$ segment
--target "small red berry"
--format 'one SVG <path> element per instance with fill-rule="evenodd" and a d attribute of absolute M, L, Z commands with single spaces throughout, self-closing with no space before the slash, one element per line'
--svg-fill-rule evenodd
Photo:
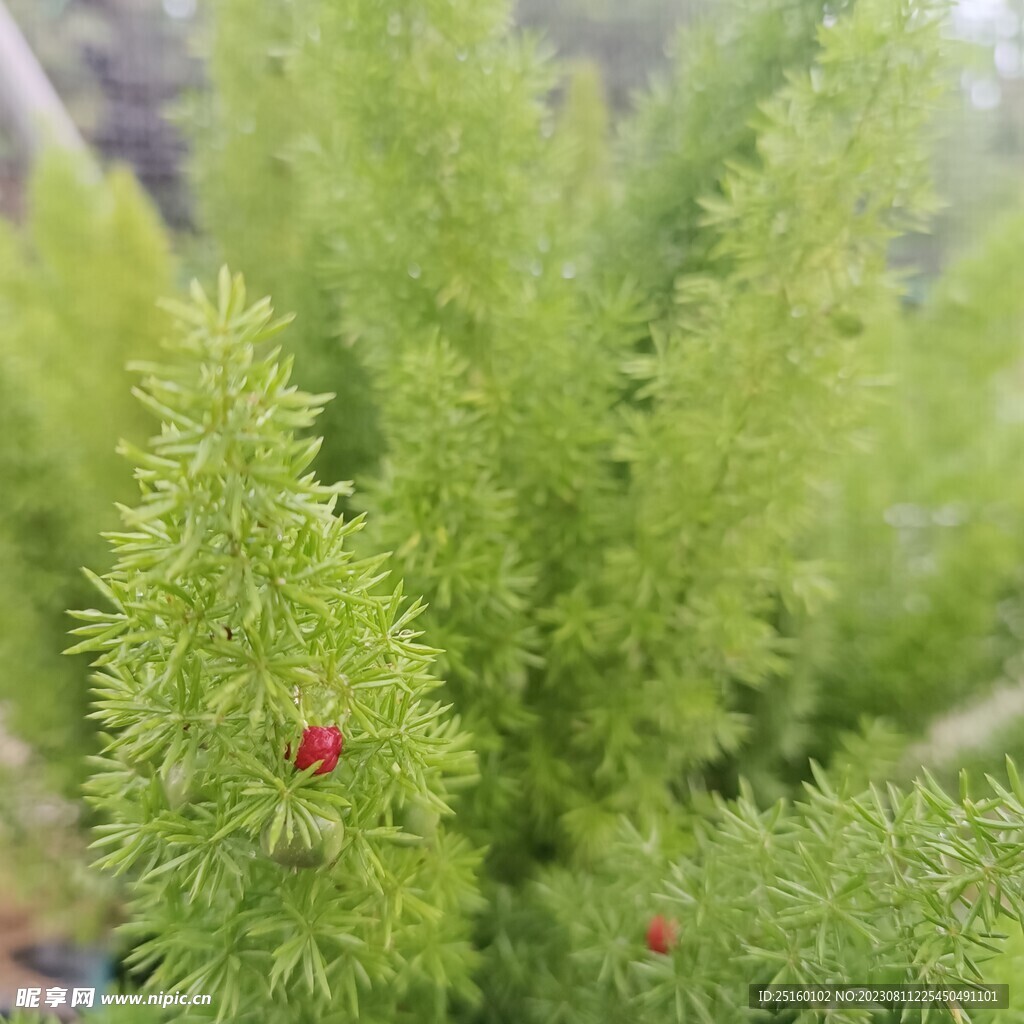
<path fill-rule="evenodd" d="M 661 915 L 656 915 L 650 922 L 646 935 L 646 944 L 650 951 L 661 954 L 668 954 L 670 950 L 677 942 L 677 931 L 675 923 L 666 919 Z"/>
<path fill-rule="evenodd" d="M 311 725 L 304 730 L 300 744 L 294 760 L 295 767 L 301 770 L 305 770 L 317 762 L 322 762 L 313 774 L 317 775 L 327 774 L 336 767 L 343 748 L 343 735 L 336 726 L 324 727 Z M 286 757 L 290 757 L 290 746 L 286 751 Z"/>

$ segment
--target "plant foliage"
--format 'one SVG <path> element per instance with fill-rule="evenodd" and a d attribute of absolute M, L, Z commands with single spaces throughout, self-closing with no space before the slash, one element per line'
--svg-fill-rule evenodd
<path fill-rule="evenodd" d="M 349 539 L 362 523 L 337 518 L 332 509 L 346 485 L 322 486 L 307 469 L 320 444 L 301 436 L 326 400 L 289 385 L 290 363 L 262 344 L 280 328 L 266 300 L 246 308 L 243 285 L 224 271 L 213 302 L 196 287 L 191 305 L 175 306 L 174 363 L 136 365 L 145 378 L 137 397 L 163 424 L 146 449 L 123 446 L 136 467 L 141 502 L 122 511 L 124 530 L 110 535 L 118 564 L 96 584 L 111 610 L 79 612 L 80 650 L 96 652 L 96 716 L 109 736 L 90 786 L 92 802 L 108 819 L 98 830 L 103 868 L 132 875 L 133 964 L 152 970 L 151 987 L 215 992 L 217 1020 L 363 1020 L 442 1019 L 448 997 L 472 991 L 464 909 L 474 904 L 474 851 L 441 825 L 428 837 L 400 828 L 395 814 L 414 800 L 447 815 L 448 777 L 474 771 L 465 736 L 433 696 L 432 653 L 412 626 L 421 608 L 404 600 L 401 587 L 374 593 L 385 573 L 380 558 L 356 560 Z M 308 724 L 340 726 L 346 739 L 341 764 L 327 775 L 297 770 L 287 756 Z M 325 867 L 309 871 L 306 862 L 327 851 Z"/>
<path fill-rule="evenodd" d="M 0 227 L 0 427 L 7 442 L 0 446 L 0 473 L 5 489 L 5 513 L 0 522 L 0 658 L 15 669 L 0 677 L 0 701 L 10 702 L 9 725 L 34 745 L 53 782 L 71 792 L 81 775 L 80 759 L 92 743 L 83 719 L 89 696 L 78 665 L 58 658 L 66 630 L 65 609 L 89 593 L 70 569 L 98 557 L 97 531 L 112 524 L 110 500 L 125 493 L 131 481 L 112 453 L 118 436 L 140 437 L 141 425 L 129 400 L 124 364 L 130 353 L 140 357 L 154 350 L 162 322 L 154 303 L 171 285 L 167 236 L 132 176 L 118 170 L 103 180 L 93 180 L 73 159 L 53 153 L 43 161 L 32 180 L 26 225 Z"/>
<path fill-rule="evenodd" d="M 291 336 L 304 391 L 291 383 L 292 358 L 264 344 L 279 331 L 267 299 L 247 307 L 242 282 L 222 271 L 216 296 L 175 304 L 171 361 L 138 360 L 141 404 L 162 423 L 157 437 L 124 443 L 141 494 L 110 538 L 117 565 L 94 580 L 106 607 L 78 612 L 78 649 L 95 655 L 95 712 L 105 743 L 89 785 L 102 867 L 127 879 L 133 962 L 152 989 L 211 991 L 215 1007 L 188 1020 L 558 1022 L 743 1020 L 750 981 L 968 981 L 983 978 L 1003 919 L 1024 917 L 1017 853 L 1024 810 L 1016 771 L 988 797 L 951 799 L 929 778 L 907 791 L 864 787 L 891 755 L 891 734 L 870 723 L 797 800 L 760 808 L 780 763 L 805 778 L 811 723 L 827 719 L 830 746 L 853 722 L 862 688 L 907 695 L 935 682 L 950 658 L 974 685 L 983 673 L 968 640 L 1013 583 L 1015 506 L 982 489 L 967 549 L 940 548 L 932 594 L 946 611 L 923 624 L 895 613 L 917 583 L 888 579 L 888 565 L 915 566 L 919 549 L 896 533 L 861 560 L 852 552 L 891 504 L 944 509 L 992 432 L 987 422 L 956 448 L 971 419 L 966 401 L 944 420 L 966 338 L 991 325 L 996 344 L 974 370 L 972 396 L 1015 359 L 1007 313 L 951 287 L 919 321 L 903 328 L 888 246 L 933 210 L 926 166 L 944 59 L 941 6 L 928 0 L 754 0 L 680 40 L 674 73 L 650 92 L 610 154 L 599 90 L 578 70 L 560 112 L 549 96 L 558 71 L 534 38 L 511 34 L 504 0 L 298 0 L 277 6 L 218 0 L 211 55 L 212 99 L 194 106 L 197 179 L 212 245 L 301 315 Z M 292 757 L 307 726 L 338 727 L 345 738 L 337 768 L 297 770 Z M 359 486 L 319 484 L 311 427 L 336 386 L 325 464 Z M 968 629 L 950 625 L 961 583 L 976 562 L 986 567 Z M 647 950 L 642 937 L 656 913 L 679 929 L 668 953 Z M 140 316 L 126 297 L 96 328 L 121 339 Z M 902 478 L 937 449 L 960 451 L 906 487 Z M 906 667 L 940 622 L 951 629 L 932 659 Z M 856 453 L 873 428 L 889 461 Z"/>

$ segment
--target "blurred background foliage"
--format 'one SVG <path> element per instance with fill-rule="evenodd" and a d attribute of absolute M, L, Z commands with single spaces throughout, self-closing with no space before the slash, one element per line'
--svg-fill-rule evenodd
<path fill-rule="evenodd" d="M 82 770 L 75 763 L 87 751 L 86 694 L 81 684 L 82 665 L 61 657 L 67 622 L 62 609 L 88 593 L 80 573 L 67 571 L 94 559 L 101 550 L 98 532 L 117 524 L 111 501 L 130 493 L 130 476 L 111 446 L 112 433 L 139 440 L 141 419 L 130 396 L 131 379 L 124 367 L 128 359 L 155 349 L 163 328 L 152 297 L 170 287 L 173 279 L 167 237 L 152 204 L 131 174 L 117 171 L 104 181 L 89 180 L 73 160 L 53 155 L 40 167 L 30 183 L 23 224 L 0 226 L 0 305 L 4 326 L 0 359 L 4 436 L 12 441 L 0 450 L 6 502 L 0 525 L 0 606 L 5 624 L 0 636 L 0 657 L 17 669 L 4 673 L 0 686 L 1 699 L 11 702 L 10 724 L 33 740 L 42 762 L 66 791 L 75 788 Z"/>
<path fill-rule="evenodd" d="M 752 159 L 760 104 L 816 53 L 818 20 L 838 17 L 849 4 L 758 4 L 744 34 L 732 30 L 743 4 L 521 0 L 522 42 L 502 48 L 494 4 L 445 28 L 467 54 L 439 94 L 418 93 L 416 80 L 442 58 L 426 44 L 411 54 L 385 7 L 365 32 L 394 39 L 384 61 L 341 23 L 306 24 L 303 5 L 220 0 L 216 35 L 196 0 L 9 0 L 11 8 L 83 132 L 105 159 L 132 167 L 95 181 L 70 162 L 50 158 L 32 176 L 12 146 L 0 144 L 0 200 L 10 219 L 0 226 L 0 475 L 7 500 L 0 524 L 0 655 L 4 729 L 25 739 L 51 790 L 73 795 L 95 740 L 87 725 L 83 665 L 61 657 L 66 609 L 85 601 L 77 566 L 103 563 L 96 532 L 114 525 L 113 500 L 130 492 L 127 472 L 112 452 L 118 437 L 141 437 L 123 362 L 152 353 L 164 329 L 153 300 L 227 259 L 281 309 L 299 312 L 292 338 L 299 384 L 339 394 L 322 421 L 321 475 L 356 479 L 397 548 L 408 522 L 388 518 L 402 486 L 419 497 L 424 524 L 456 505 L 469 523 L 515 531 L 516 501 L 473 485 L 509 463 L 509 432 L 544 447 L 530 409 L 499 422 L 469 456 L 430 431 L 443 412 L 465 437 L 477 422 L 485 340 L 498 335 L 497 367 L 539 321 L 555 333 L 598 324 L 626 358 L 651 355 L 642 325 L 675 317 L 679 275 L 703 273 L 713 260 L 701 199 L 719 188 L 723 165 Z M 807 775 L 808 756 L 868 780 L 906 777 L 919 754 L 948 782 L 955 766 L 929 739 L 935 720 L 985 702 L 995 688 L 1021 690 L 1024 628 L 1024 272 L 1019 255 L 1024 223 L 1024 8 L 1014 0 L 962 0 L 951 14 L 962 62 L 932 158 L 943 207 L 924 231 L 896 241 L 890 264 L 905 273 L 905 302 L 838 325 L 864 342 L 875 385 L 857 450 L 837 455 L 792 543 L 809 565 L 798 601 L 778 603 L 771 622 L 785 642 L 787 667 L 769 687 L 740 689 L 736 733 L 687 784 L 734 793 L 745 776 L 761 798 L 791 792 Z M 540 564 L 559 580 L 559 538 L 542 534 L 524 551 L 461 550 L 460 555 L 503 601 L 492 608 L 470 587 L 458 615 L 437 616 L 430 641 L 457 652 L 472 634 L 497 679 L 527 672 L 538 629 L 521 611 Z M 997 703 L 960 757 L 975 775 L 999 770 L 1005 751 L 1020 752 L 1024 706 Z M 427 589 L 448 544 L 424 533 L 401 554 L 412 590 Z M 497 733 L 531 725 L 499 702 L 473 723 L 483 755 L 499 747 Z M 518 478 L 519 490 L 551 503 L 540 482 L 577 471 L 553 454 Z M 422 420 L 401 422 L 396 446 L 421 460 L 385 457 L 398 403 L 420 395 Z M 586 279 L 601 313 L 579 313 L 574 280 Z M 453 657 L 445 666 L 457 694 L 471 673 Z M 455 466 L 460 490 L 423 498 Z M 536 784 L 562 785 L 555 765 L 538 761 Z M 26 849 L 25 832 L 8 829 L 7 845 Z M 459 216 L 437 218 L 439 191 Z M 0 759 L 0 771 L 15 779 L 26 767 Z M 552 109 L 524 99 L 550 94 Z"/>

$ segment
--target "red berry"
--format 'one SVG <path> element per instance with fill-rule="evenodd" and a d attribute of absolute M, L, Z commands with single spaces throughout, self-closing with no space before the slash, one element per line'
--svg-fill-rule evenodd
<path fill-rule="evenodd" d="M 327 774 L 336 767 L 343 748 L 343 736 L 337 727 L 310 726 L 304 730 L 300 744 L 294 760 L 295 767 L 303 771 L 318 762 L 322 762 L 313 774 L 318 775 Z M 286 757 L 290 757 L 290 746 L 286 751 Z"/>
<path fill-rule="evenodd" d="M 661 915 L 656 915 L 650 922 L 646 935 L 646 944 L 650 951 L 661 954 L 668 954 L 670 950 L 677 942 L 677 931 L 675 923 L 666 919 Z"/>

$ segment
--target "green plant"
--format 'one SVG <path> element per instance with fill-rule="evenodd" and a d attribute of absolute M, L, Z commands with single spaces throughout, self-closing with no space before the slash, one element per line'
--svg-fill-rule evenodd
<path fill-rule="evenodd" d="M 367 520 L 334 518 L 347 487 L 322 488 L 309 470 L 319 448 L 301 437 L 325 399 L 290 388 L 290 362 L 255 350 L 275 328 L 266 302 L 246 310 L 238 280 L 175 310 L 182 328 L 174 366 L 147 366 L 143 401 L 164 425 L 147 450 L 128 444 L 143 496 L 113 539 L 119 564 L 97 583 L 114 610 L 82 612 L 82 648 L 97 653 L 97 709 L 108 743 L 90 786 L 106 867 L 131 876 L 133 963 L 152 972 L 151 987 L 210 989 L 221 1018 L 271 1020 L 664 1021 L 745 1019 L 746 980 L 957 980 L 980 977 L 1003 911 L 1024 912 L 1016 855 L 1024 811 L 1017 777 L 988 798 L 951 800 L 928 780 L 911 791 L 862 792 L 898 742 L 870 723 L 794 808 L 757 809 L 780 759 L 802 776 L 818 679 L 806 646 L 832 590 L 818 531 L 874 406 L 869 387 L 890 359 L 879 324 L 899 314 L 888 244 L 931 212 L 926 151 L 944 58 L 938 8 L 925 0 L 759 1 L 682 49 L 681 68 L 628 129 L 637 162 L 618 185 L 600 166 L 600 116 L 585 90 L 559 122 L 544 98 L 552 77 L 532 42 L 509 37 L 499 0 L 377 4 L 304 0 L 264 11 L 222 0 L 213 65 L 218 91 L 198 168 L 210 219 L 230 252 L 248 250 L 257 276 L 312 312 L 296 347 L 324 382 L 349 365 L 337 343 L 351 341 L 360 361 L 359 400 L 330 421 L 365 482 L 352 500 Z M 303 770 L 295 770 L 300 738 L 310 726 L 341 731 Z M 384 549 L 407 587 L 429 603 L 407 605 L 383 576 Z M 458 721 L 447 717 L 447 701 L 463 716 L 479 753 L 479 780 Z M 381 436 L 360 448 L 370 405 Z M 457 775 L 468 789 L 449 825 Z M 737 802 L 707 793 L 736 786 Z M 759 795 L 738 778 L 754 769 Z M 985 563 L 998 575 L 1005 547 Z M 428 670 L 436 654 L 445 689 Z"/>
<path fill-rule="evenodd" d="M 442 654 L 447 691 L 473 731 L 481 756 L 481 783 L 461 808 L 458 827 L 488 846 L 482 1020 L 555 1013 L 531 1003 L 555 975 L 563 1021 L 605 1020 L 601 1004 L 581 994 L 594 977 L 570 966 L 587 954 L 570 928 L 549 967 L 533 956 L 557 910 L 606 891 L 621 933 L 641 934 L 649 918 L 610 882 L 625 864 L 608 851 L 626 816 L 637 835 L 662 830 L 674 855 L 692 846 L 691 825 L 707 809 L 700 790 L 782 757 L 797 764 L 811 742 L 800 721 L 778 728 L 772 702 L 808 718 L 817 682 L 793 653 L 830 594 L 828 570 L 807 540 L 848 451 L 872 413 L 869 387 L 881 364 L 875 327 L 898 312 L 886 249 L 932 210 L 927 184 L 928 123 L 940 92 L 942 45 L 934 6 L 909 0 L 864 0 L 856 5 L 759 1 L 681 47 L 679 69 L 626 130 L 620 182 L 589 179 L 567 154 L 585 149 L 600 133 L 580 115 L 557 124 L 543 96 L 549 76 L 531 47 L 503 34 L 504 4 L 329 5 L 306 0 L 268 32 L 233 3 L 221 7 L 220 47 L 240 35 L 255 52 L 276 47 L 251 92 L 221 49 L 226 101 L 214 128 L 229 143 L 248 123 L 230 115 L 244 104 L 274 120 L 290 109 L 280 135 L 237 142 L 285 153 L 287 171 L 272 184 L 285 225 L 314 256 L 316 287 L 372 377 L 384 455 L 354 501 L 368 511 L 365 552 L 391 549 L 405 582 L 429 601 L 424 627 Z M 249 169 L 222 148 L 224 176 L 206 174 L 208 202 L 230 220 L 249 216 L 217 196 L 219 186 Z"/>
<path fill-rule="evenodd" d="M 807 67 L 818 52 L 820 27 L 825 16 L 834 19 L 851 6 L 848 2 L 760 0 L 753 4 L 728 3 L 717 18 L 703 18 L 676 38 L 672 71 L 658 76 L 649 92 L 639 97 L 637 112 L 626 122 L 618 153 L 621 170 L 620 196 L 594 241 L 599 269 L 615 278 L 631 277 L 656 301 L 659 314 L 670 310 L 677 276 L 715 267 L 721 254 L 713 252 L 713 235 L 701 230 L 705 214 L 702 201 L 711 195 L 721 195 L 729 163 L 748 163 L 755 155 L 758 109 L 784 84 L 788 73 Z"/>
<path fill-rule="evenodd" d="M 110 535 L 118 558 L 115 569 L 94 581 L 111 610 L 79 612 L 79 650 L 96 652 L 96 716 L 109 735 L 89 787 L 91 801 L 108 821 L 98 827 L 103 868 L 131 874 L 132 964 L 152 971 L 151 988 L 204 990 L 216 996 L 210 1018 L 259 1021 L 444 1019 L 448 1000 L 472 994 L 466 912 L 475 902 L 473 874 L 477 856 L 464 839 L 442 827 L 426 842 L 394 824 L 395 811 L 417 798 L 447 815 L 450 777 L 474 771 L 465 735 L 431 695 L 438 683 L 428 673 L 433 654 L 412 627 L 421 607 L 404 599 L 401 588 L 374 590 L 385 574 L 381 558 L 355 560 L 349 539 L 363 524 L 335 517 L 333 507 L 346 485 L 323 486 L 307 471 L 320 442 L 301 437 L 327 397 L 304 394 L 289 384 L 290 362 L 262 345 L 279 327 L 266 300 L 246 308 L 242 281 L 223 272 L 214 303 L 195 286 L 192 305 L 176 307 L 175 363 L 137 366 L 146 378 L 138 397 L 163 425 L 145 451 L 126 444 L 142 494 L 137 508 L 123 508 L 124 531 Z M 300 771 L 288 757 L 307 725 L 340 727 L 345 747 L 336 768 L 318 776 L 319 761 Z M 203 778 L 188 800 L 170 802 L 166 781 L 181 766 Z"/>
<path fill-rule="evenodd" d="M 537 293 L 577 304 L 557 322 L 541 299 L 520 309 L 538 318 L 530 335 L 494 333 L 484 355 L 456 357 L 444 335 L 382 368 L 382 419 L 391 442 L 384 473 L 370 491 L 373 524 L 435 607 L 461 705 L 511 734 L 494 774 L 526 782 L 529 798 L 510 833 L 517 845 L 532 835 L 535 852 L 552 843 L 597 852 L 620 813 L 656 817 L 672 806 L 680 779 L 743 742 L 742 696 L 788 674 L 787 644 L 776 622 L 781 611 L 814 610 L 827 584 L 816 561 L 797 559 L 797 544 L 817 507 L 822 464 L 844 449 L 865 414 L 863 379 L 873 368 L 863 326 L 892 312 L 885 285 L 885 244 L 927 206 L 923 147 L 916 144 L 936 93 L 925 83 L 935 60 L 934 26 L 907 6 L 857 10 L 822 33 L 823 54 L 814 70 L 797 75 L 762 109 L 757 162 L 727 172 L 720 199 L 705 199 L 705 245 L 720 258 L 710 272 L 680 280 L 677 305 L 644 354 L 634 347 L 643 330 L 634 290 L 566 291 L 556 272 L 541 276 Z M 498 628 L 496 637 L 481 631 L 481 619 Z"/>
<path fill-rule="evenodd" d="M 350 2 L 328 5 L 312 0 L 254 13 L 244 1 L 221 0 L 212 59 L 217 101 L 196 120 L 201 145 L 197 169 L 208 224 L 231 260 L 248 264 L 255 282 L 301 311 L 295 344 L 317 385 L 336 387 L 341 398 L 327 419 L 329 468 L 348 475 L 370 470 L 382 447 L 363 367 L 366 359 L 387 359 L 396 346 L 415 343 L 441 319 L 451 340 L 464 349 L 483 349 L 494 326 L 515 320 L 520 294 L 505 274 L 510 259 L 526 271 L 544 253 L 534 210 L 547 113 L 540 99 L 550 83 L 530 41 L 509 38 L 505 0 L 455 4 L 399 2 L 388 7 Z"/>
<path fill-rule="evenodd" d="M 1024 497 L 1017 480 L 1022 451 L 1017 408 L 1023 348 L 1019 336 L 1021 284 L 1017 250 L 1024 220 L 1019 210 L 1009 211 L 972 252 L 948 270 L 922 308 L 879 329 L 887 381 L 885 404 L 878 403 L 871 423 L 871 448 L 850 456 L 810 543 L 837 565 L 835 599 L 803 639 L 809 671 L 822 681 L 817 733 L 822 747 L 858 713 L 887 714 L 908 730 L 921 729 L 935 712 L 989 688 L 1004 672 L 1016 677 L 1022 621 L 1019 593 L 1024 556 L 1019 529 Z"/>
<path fill-rule="evenodd" d="M 10 705 L 9 727 L 35 747 L 50 781 L 70 795 L 81 779 L 81 758 L 93 745 L 84 717 L 89 697 L 78 665 L 57 658 L 66 630 L 65 609 L 88 594 L 73 569 L 100 556 L 97 532 L 113 523 L 111 499 L 125 495 L 131 481 L 111 451 L 120 435 L 138 439 L 143 428 L 128 398 L 128 379 L 123 367 L 129 353 L 141 357 L 154 350 L 163 324 L 154 302 L 170 287 L 171 269 L 167 238 L 153 210 L 131 175 L 119 170 L 100 180 L 67 155 L 50 153 L 32 175 L 25 225 L 0 225 L 0 429 L 5 440 L 0 447 L 0 473 L 5 485 L 5 513 L 0 523 L 0 658 L 14 669 L 0 678 L 0 700 Z"/>
<path fill-rule="evenodd" d="M 742 1021 L 756 1018 L 748 1009 L 748 984 L 823 984 L 840 982 L 955 986 L 1010 980 L 998 971 L 1008 960 L 995 958 L 1008 935 L 1017 935 L 1024 906 L 1024 879 L 1018 867 L 1024 817 L 1024 791 L 1012 762 L 1008 762 L 1009 787 L 990 779 L 985 795 L 950 797 L 929 778 L 905 792 L 889 784 L 862 791 L 817 772 L 802 801 L 759 809 L 748 791 L 732 803 L 719 802 L 698 829 L 694 851 L 681 857 L 674 836 L 623 831 L 614 842 L 599 873 L 552 870 L 529 895 L 548 915 L 514 950 L 531 981 L 526 1020 L 633 1020 L 647 1024 L 666 1021 Z M 678 942 L 664 955 L 646 950 L 644 928 L 655 911 L 678 923 Z M 789 1019 L 845 1022 L 907 1019 L 898 1012 L 836 1009 L 792 1014 Z M 982 1019 L 965 1011 L 952 1019 Z"/>

